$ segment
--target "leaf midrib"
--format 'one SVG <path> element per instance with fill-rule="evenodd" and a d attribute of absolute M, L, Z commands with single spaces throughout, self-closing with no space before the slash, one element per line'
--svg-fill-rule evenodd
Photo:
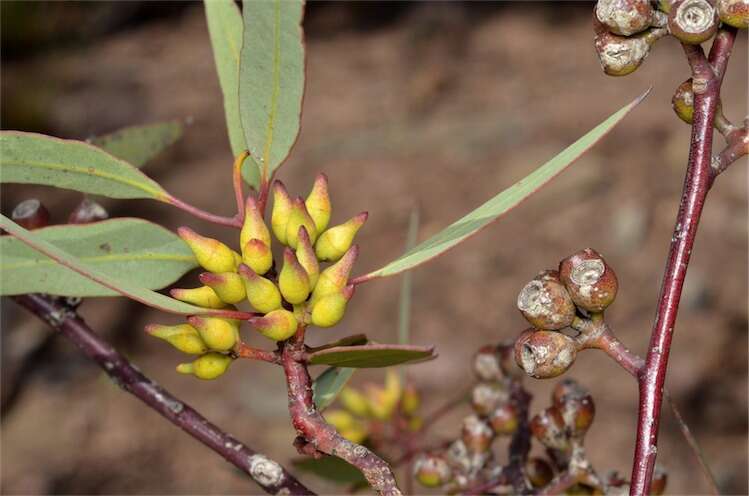
<path fill-rule="evenodd" d="M 274 0 L 275 9 L 274 13 L 273 40 L 274 44 L 273 57 L 273 89 L 271 94 L 270 111 L 268 117 L 268 124 L 266 130 L 266 139 L 263 154 L 263 176 L 267 178 L 268 166 L 270 158 L 270 151 L 272 146 L 275 123 L 277 115 L 278 99 L 280 88 L 280 0 Z"/>
<path fill-rule="evenodd" d="M 75 257 L 79 260 L 99 263 L 113 261 L 165 261 L 188 262 L 194 262 L 194 257 L 190 255 L 180 255 L 144 254 L 135 256 L 122 254 L 114 255 L 88 256 Z M 13 264 L 8 264 L 4 263 L 2 267 L 2 271 L 13 270 L 30 266 L 53 265 L 64 266 L 51 259 L 43 260 L 38 260 L 20 262 Z"/>

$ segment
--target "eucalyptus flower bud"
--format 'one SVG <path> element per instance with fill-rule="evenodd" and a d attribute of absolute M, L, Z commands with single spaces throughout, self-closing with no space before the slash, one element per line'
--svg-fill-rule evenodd
<path fill-rule="evenodd" d="M 170 289 L 170 295 L 174 298 L 181 301 L 205 308 L 216 309 L 220 309 L 226 307 L 226 303 L 220 299 L 213 289 L 207 286 L 201 286 L 203 287 L 188 289 L 176 288 Z"/>
<path fill-rule="evenodd" d="M 244 249 L 245 245 L 252 239 L 257 239 L 261 241 L 267 246 L 271 246 L 271 239 L 269 230 L 263 219 L 263 215 L 259 208 L 257 201 L 254 197 L 250 196 L 246 199 L 245 208 L 244 221 L 240 233 L 240 246 Z"/>
<path fill-rule="evenodd" d="M 186 227 L 180 227 L 177 231 L 179 236 L 185 241 L 194 253 L 199 264 L 208 271 L 218 273 L 235 271 L 236 265 L 235 252 L 223 243 L 217 240 L 199 235 L 191 229 Z"/>
<path fill-rule="evenodd" d="M 367 398 L 370 412 L 372 416 L 379 420 L 389 420 L 397 407 L 402 394 L 402 385 L 398 375 L 392 369 L 387 369 L 385 377 L 385 388 L 370 384 L 367 386 Z"/>
<path fill-rule="evenodd" d="M 368 216 L 367 212 L 362 212 L 342 224 L 332 227 L 321 234 L 315 246 L 315 252 L 318 259 L 322 261 L 329 261 L 334 262 L 339 260 L 350 247 L 356 234 L 366 221 Z"/>
<path fill-rule="evenodd" d="M 370 415 L 369 407 L 369 403 L 366 397 L 357 390 L 350 387 L 344 387 L 341 391 L 339 398 L 342 405 L 349 411 L 358 416 L 366 418 Z"/>
<path fill-rule="evenodd" d="M 720 20 L 726 24 L 741 29 L 747 29 L 749 26 L 749 0 L 717 0 L 716 5 L 717 10 Z"/>
<path fill-rule="evenodd" d="M 273 282 L 259 275 L 242 263 L 238 268 L 239 273 L 244 282 L 248 301 L 253 308 L 257 311 L 264 314 L 280 308 L 282 304 L 280 292 Z"/>
<path fill-rule="evenodd" d="M 468 451 L 474 453 L 484 453 L 488 451 L 494 438 L 494 433 L 487 423 L 476 415 L 471 415 L 463 419 L 461 438 Z"/>
<path fill-rule="evenodd" d="M 669 32 L 683 43 L 692 44 L 699 44 L 713 37 L 717 31 L 719 22 L 717 10 L 711 2 L 707 0 L 676 0 L 673 4 L 668 19 L 668 24 Z"/>
<path fill-rule="evenodd" d="M 492 428 L 497 435 L 511 435 L 515 433 L 519 426 L 519 417 L 517 409 L 510 403 L 505 403 L 495 408 L 489 415 L 489 422 Z"/>
<path fill-rule="evenodd" d="M 338 409 L 334 409 L 325 411 L 324 416 L 325 420 L 337 430 L 342 436 L 350 441 L 358 444 L 365 440 L 368 435 L 367 427 L 361 422 L 355 418 L 347 411 Z"/>
<path fill-rule="evenodd" d="M 242 253 L 243 251 L 241 262 L 245 264 L 255 272 L 260 275 L 264 274 L 273 266 L 273 258 L 270 246 L 261 240 L 257 239 L 251 239 L 243 246 Z"/>
<path fill-rule="evenodd" d="M 212 380 L 217 378 L 224 374 L 233 360 L 229 356 L 218 353 L 212 352 L 203 355 L 191 363 L 186 363 L 178 365 L 176 371 L 182 374 L 191 374 L 198 378 L 205 380 Z"/>
<path fill-rule="evenodd" d="M 518 364 L 529 376 L 539 379 L 546 379 L 556 377 L 565 372 L 574 362 L 576 355 L 576 346 L 574 340 L 560 332 L 529 329 L 522 333 L 515 343 L 515 359 Z"/>
<path fill-rule="evenodd" d="M 20 202 L 13 210 L 11 216 L 12 220 L 26 229 L 31 230 L 37 229 L 49 225 L 50 216 L 48 211 L 38 199 L 32 198 Z"/>
<path fill-rule="evenodd" d="M 353 294 L 354 290 L 353 286 L 347 286 L 341 292 L 335 293 L 319 298 L 312 307 L 311 318 L 311 323 L 317 327 L 326 328 L 333 327 L 341 321 L 345 314 L 347 304 Z"/>
<path fill-rule="evenodd" d="M 538 329 L 558 330 L 569 326 L 575 318 L 576 310 L 570 295 L 560 279 L 557 271 L 548 270 L 542 272 L 522 288 L 517 299 L 518 308 L 529 323 Z"/>
<path fill-rule="evenodd" d="M 294 249 L 297 249 L 298 239 L 299 228 L 304 226 L 310 238 L 311 244 L 315 244 L 318 235 L 314 221 L 307 210 L 303 199 L 299 197 L 293 200 L 288 222 L 286 229 L 286 245 Z"/>
<path fill-rule="evenodd" d="M 317 282 L 312 293 L 311 305 L 312 305 L 322 297 L 342 291 L 346 285 L 352 268 L 358 256 L 359 249 L 357 245 L 353 245 L 339 261 L 323 270 L 320 274 Z"/>
<path fill-rule="evenodd" d="M 595 48 L 602 67 L 606 74 L 612 76 L 625 76 L 635 71 L 642 63 L 648 55 L 651 47 L 655 42 L 666 34 L 666 30 L 662 28 L 649 28 L 648 30 L 630 37 L 625 37 L 607 32 L 601 32 L 595 38 Z"/>
<path fill-rule="evenodd" d="M 400 405 L 402 412 L 408 416 L 414 415 L 420 407 L 421 401 L 419 393 L 413 385 L 408 384 L 404 389 Z"/>
<path fill-rule="evenodd" d="M 190 316 L 187 321 L 199 332 L 202 339 L 211 350 L 220 351 L 227 351 L 233 348 L 238 339 L 238 327 L 234 320 L 215 317 L 195 316 Z"/>
<path fill-rule="evenodd" d="M 279 309 L 271 311 L 262 317 L 256 317 L 249 320 L 249 322 L 255 329 L 266 337 L 275 341 L 283 341 L 294 335 L 297 329 L 297 321 L 293 313 L 284 309 Z"/>
<path fill-rule="evenodd" d="M 555 407 L 549 407 L 536 415 L 531 419 L 529 425 L 531 432 L 536 439 L 548 448 L 564 451 L 570 450 L 570 442 L 565 430 L 564 420 L 559 410 Z"/>
<path fill-rule="evenodd" d="M 328 183 L 327 176 L 323 173 L 319 173 L 316 178 L 312 190 L 307 198 L 305 202 L 306 207 L 315 225 L 317 233 L 322 233 L 328 225 L 330 218 L 332 209 L 328 189 Z"/>
<path fill-rule="evenodd" d="M 307 273 L 298 261 L 294 253 L 291 249 L 287 248 L 284 251 L 284 263 L 278 277 L 279 288 L 282 295 L 287 302 L 294 304 L 299 304 L 305 301 L 310 293 L 310 283 Z"/>
<path fill-rule="evenodd" d="M 452 471 L 446 459 L 441 454 L 435 453 L 422 453 L 415 460 L 413 468 L 414 476 L 419 483 L 426 487 L 439 487 L 449 482 L 452 478 Z"/>
<path fill-rule="evenodd" d="M 244 283 L 241 277 L 236 272 L 228 272 L 217 274 L 208 272 L 200 274 L 199 279 L 205 285 L 213 289 L 220 299 L 225 302 L 231 304 L 236 304 L 242 301 L 246 298 L 246 292 Z"/>
<path fill-rule="evenodd" d="M 694 95 L 692 87 L 692 78 L 689 78 L 678 86 L 672 98 L 672 107 L 677 116 L 686 123 L 691 125 L 693 121 L 694 109 Z"/>
<path fill-rule="evenodd" d="M 183 353 L 199 355 L 207 352 L 208 348 L 195 328 L 188 324 L 183 324 L 171 326 L 152 324 L 146 325 L 146 332 L 151 335 L 167 342 Z"/>
<path fill-rule="evenodd" d="M 612 32 L 619 35 L 626 36 L 632 35 L 641 32 L 650 27 L 653 14 L 653 10 L 649 0 L 598 0 L 595 11 L 597 19 L 603 24 Z"/>
<path fill-rule="evenodd" d="M 560 262 L 560 277 L 575 304 L 579 307 L 589 312 L 601 312 L 613 302 L 618 291 L 618 280 L 616 274 L 599 253 L 589 247 L 566 258 Z"/>
<path fill-rule="evenodd" d="M 302 225 L 299 229 L 298 238 L 298 242 L 296 252 L 296 256 L 299 263 L 304 269 L 308 276 L 309 280 L 310 288 L 314 288 L 317 282 L 320 272 L 319 263 L 317 259 L 308 234 L 305 228 Z"/>
<path fill-rule="evenodd" d="M 282 244 L 286 245 L 287 241 L 286 232 L 293 205 L 292 201 L 285 187 L 281 181 L 276 180 L 273 184 L 273 195 L 274 201 L 271 216 L 271 227 L 275 236 Z"/>

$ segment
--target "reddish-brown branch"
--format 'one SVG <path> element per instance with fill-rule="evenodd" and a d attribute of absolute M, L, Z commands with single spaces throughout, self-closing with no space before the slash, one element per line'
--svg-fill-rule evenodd
<path fill-rule="evenodd" d="M 277 352 L 258 349 L 250 346 L 243 342 L 239 342 L 234 351 L 239 358 L 257 360 L 280 365 L 281 361 L 281 357 Z"/>
<path fill-rule="evenodd" d="M 726 135 L 727 146 L 717 155 L 712 159 L 711 170 L 711 186 L 716 177 L 723 172 L 732 164 L 742 157 L 749 155 L 749 131 L 745 128 L 736 129 Z"/>
<path fill-rule="evenodd" d="M 631 482 L 631 495 L 646 495 L 651 482 L 655 464 L 660 414 L 669 353 L 681 294 L 705 199 L 711 183 L 711 153 L 713 134 L 713 124 L 719 97 L 721 80 L 734 39 L 729 30 L 727 35 L 722 34 L 711 55 L 716 67 L 720 67 L 721 76 L 717 77 L 700 46 L 682 45 L 692 69 L 694 100 L 694 116 L 688 163 L 682 198 L 669 251 L 653 329 L 645 366 L 639 378 L 639 397 L 637 435 Z"/>
<path fill-rule="evenodd" d="M 316 408 L 313 401 L 312 384 L 304 358 L 305 354 L 302 328 L 296 336 L 283 345 L 282 360 L 288 386 L 289 410 L 293 424 L 299 436 L 296 443 L 300 452 L 313 456 L 322 453 L 340 458 L 359 469 L 375 491 L 383 495 L 400 495 L 394 474 L 388 464 L 374 453 L 365 447 L 351 442 L 341 436 L 332 426 L 328 424 Z"/>
<path fill-rule="evenodd" d="M 315 494 L 297 480 L 279 464 L 245 445 L 210 422 L 192 408 L 146 377 L 123 356 L 101 339 L 73 310 L 59 302 L 37 293 L 12 297 L 15 301 L 76 344 L 84 354 L 94 361 L 123 389 L 132 394 L 168 420 L 217 453 L 252 478 L 262 489 L 270 494 L 278 494 L 284 492 L 291 494 L 310 495 Z"/>
<path fill-rule="evenodd" d="M 245 206 L 244 201 L 243 184 L 243 180 L 241 172 L 243 163 L 249 155 L 249 151 L 244 151 L 236 157 L 233 166 L 232 176 L 233 182 L 233 186 L 237 208 L 237 217 L 240 222 L 243 222 L 245 213 L 244 210 Z"/>

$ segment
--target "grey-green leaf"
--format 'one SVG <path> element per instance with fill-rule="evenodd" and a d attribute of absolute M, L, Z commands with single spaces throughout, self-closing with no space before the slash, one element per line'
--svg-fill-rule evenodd
<path fill-rule="evenodd" d="M 179 120 L 159 123 L 126 127 L 105 135 L 99 136 L 91 140 L 91 143 L 117 158 L 121 159 L 137 168 L 140 168 L 178 140 L 183 134 L 183 125 Z"/>
<path fill-rule="evenodd" d="M 244 29 L 239 71 L 239 111 L 246 144 L 251 156 L 256 159 L 268 178 L 288 155 L 299 133 L 302 99 L 304 88 L 304 52 L 302 26 L 303 4 L 302 0 L 268 0 L 264 1 L 246 1 L 243 7 Z"/>
<path fill-rule="evenodd" d="M 357 486 L 367 486 L 368 484 L 362 473 L 358 469 L 339 458 L 331 456 L 325 456 L 319 459 L 307 458 L 292 461 L 293 465 L 296 469 L 316 475 L 322 478 L 338 484 L 351 484 Z"/>
<path fill-rule="evenodd" d="M 437 356 L 433 347 L 406 345 L 376 344 L 369 344 L 358 346 L 336 347 L 315 352 L 310 355 L 308 360 L 311 365 L 328 365 L 338 367 L 363 368 L 373 368 L 386 367 L 410 362 L 411 363 L 434 359 Z"/>
<path fill-rule="evenodd" d="M 197 264 L 189 247 L 177 236 L 167 229 L 142 219 L 128 218 L 118 218 L 85 225 L 61 225 L 35 230 L 34 234 L 112 277 L 148 289 L 160 289 L 171 284 Z M 111 296 L 119 293 L 102 286 L 64 266 L 35 250 L 16 238 L 4 235 L 0 240 L 0 250 L 2 254 L 0 294 L 9 295 L 37 292 L 66 296 Z"/>
<path fill-rule="evenodd" d="M 546 163 L 527 176 L 435 235 L 406 252 L 403 256 L 368 274 L 357 278 L 358 282 L 375 278 L 389 276 L 414 268 L 440 255 L 456 245 L 472 236 L 523 201 L 565 169 L 580 156 L 599 141 L 635 107 L 647 96 L 648 91 L 604 121 Z"/>
<path fill-rule="evenodd" d="M 73 140 L 66 140 L 38 134 L 13 131 L 0 132 L 0 181 L 4 183 L 26 183 L 46 185 L 100 195 L 113 198 L 148 198 L 166 202 L 170 197 L 161 186 L 131 165 L 90 144 Z"/>
<path fill-rule="evenodd" d="M 355 368 L 347 368 L 329 367 L 313 381 L 313 398 L 318 411 L 323 411 L 334 402 L 340 392 L 344 387 L 355 371 Z"/>

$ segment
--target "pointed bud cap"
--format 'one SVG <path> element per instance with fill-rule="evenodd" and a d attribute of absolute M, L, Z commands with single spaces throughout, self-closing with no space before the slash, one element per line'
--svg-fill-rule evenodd
<path fill-rule="evenodd" d="M 299 229 L 298 238 L 298 242 L 296 252 L 297 259 L 302 267 L 303 267 L 309 278 L 310 288 L 314 288 L 317 282 L 320 272 L 319 263 L 314 251 L 311 241 L 305 227 L 301 226 Z"/>
<path fill-rule="evenodd" d="M 315 246 L 316 255 L 319 260 L 335 262 L 339 260 L 350 247 L 356 234 L 366 221 L 368 217 L 368 212 L 362 212 L 342 224 L 333 227 L 322 233 Z"/>
<path fill-rule="evenodd" d="M 228 351 L 234 346 L 238 338 L 238 329 L 235 321 L 216 317 L 192 316 L 188 318 L 189 324 L 196 328 L 203 340 L 210 349 L 218 351 Z"/>
<path fill-rule="evenodd" d="M 150 324 L 146 326 L 146 332 L 151 335 L 166 341 L 183 353 L 200 355 L 208 351 L 208 347 L 203 341 L 196 329 L 190 325 L 184 324 L 170 326 L 154 324 Z"/>
<path fill-rule="evenodd" d="M 261 275 L 265 274 L 271 267 L 273 263 L 273 256 L 268 244 L 258 239 L 250 239 L 244 246 L 242 251 L 243 251 L 242 261 L 255 272 Z"/>
<path fill-rule="evenodd" d="M 297 249 L 299 228 L 303 226 L 306 230 L 310 238 L 311 243 L 314 244 L 318 234 L 313 220 L 309 214 L 302 198 L 298 197 L 293 201 L 292 208 L 286 230 L 286 245 L 294 249 Z"/>
<path fill-rule="evenodd" d="M 270 247 L 271 241 L 270 233 L 264 221 L 258 206 L 257 201 L 254 197 L 250 196 L 246 199 L 245 210 L 245 218 L 240 233 L 240 247 L 244 247 L 250 239 L 258 239 Z"/>
<path fill-rule="evenodd" d="M 241 264 L 238 269 L 240 275 L 244 281 L 247 298 L 251 306 L 257 311 L 264 314 L 280 308 L 282 303 L 280 292 L 273 282 L 263 277 L 258 275 L 246 265 Z"/>
<path fill-rule="evenodd" d="M 284 264 L 279 274 L 278 281 L 280 291 L 284 299 L 291 304 L 298 304 L 304 302 L 310 294 L 310 285 L 308 275 L 297 259 L 294 253 L 291 249 L 287 248 L 284 251 Z"/>
<path fill-rule="evenodd" d="M 217 240 L 199 235 L 191 229 L 186 227 L 180 227 L 177 232 L 180 237 L 186 242 L 193 252 L 199 264 L 208 271 L 217 273 L 234 271 L 236 267 L 236 261 L 234 257 L 234 252 L 226 245 Z"/>
<path fill-rule="evenodd" d="M 229 356 L 213 352 L 203 355 L 191 363 L 185 363 L 177 366 L 177 372 L 184 374 L 191 374 L 203 380 L 212 380 L 217 378 L 224 374 L 233 360 Z"/>
<path fill-rule="evenodd" d="M 359 249 L 357 245 L 353 245 L 341 259 L 321 272 L 313 292 L 312 299 L 312 304 L 322 297 L 339 292 L 346 287 L 351 270 L 358 256 Z"/>
<path fill-rule="evenodd" d="M 287 245 L 286 231 L 292 209 L 292 201 L 283 183 L 279 181 L 275 181 L 273 185 L 273 195 L 274 201 L 271 216 L 271 227 L 276 238 L 283 244 Z"/>
<path fill-rule="evenodd" d="M 228 272 L 217 274 L 206 272 L 199 275 L 200 281 L 205 285 L 212 288 L 221 300 L 230 304 L 236 304 L 244 300 L 246 296 L 244 282 L 238 274 L 234 272 Z"/>
<path fill-rule="evenodd" d="M 283 341 L 294 335 L 297 329 L 297 321 L 292 312 L 283 309 L 279 309 L 268 313 L 262 317 L 256 317 L 249 320 L 249 322 L 255 329 L 266 337 L 275 341 Z"/>
<path fill-rule="evenodd" d="M 327 177 L 324 173 L 320 173 L 316 178 L 311 192 L 305 202 L 308 211 L 315 224 L 317 233 L 323 232 L 329 223 L 332 209 L 328 189 L 328 182 Z"/>
<path fill-rule="evenodd" d="M 189 289 L 174 288 L 170 290 L 170 295 L 174 298 L 181 301 L 205 308 L 216 309 L 220 309 L 225 307 L 226 303 L 222 301 L 212 288 L 203 285 L 202 287 Z"/>

